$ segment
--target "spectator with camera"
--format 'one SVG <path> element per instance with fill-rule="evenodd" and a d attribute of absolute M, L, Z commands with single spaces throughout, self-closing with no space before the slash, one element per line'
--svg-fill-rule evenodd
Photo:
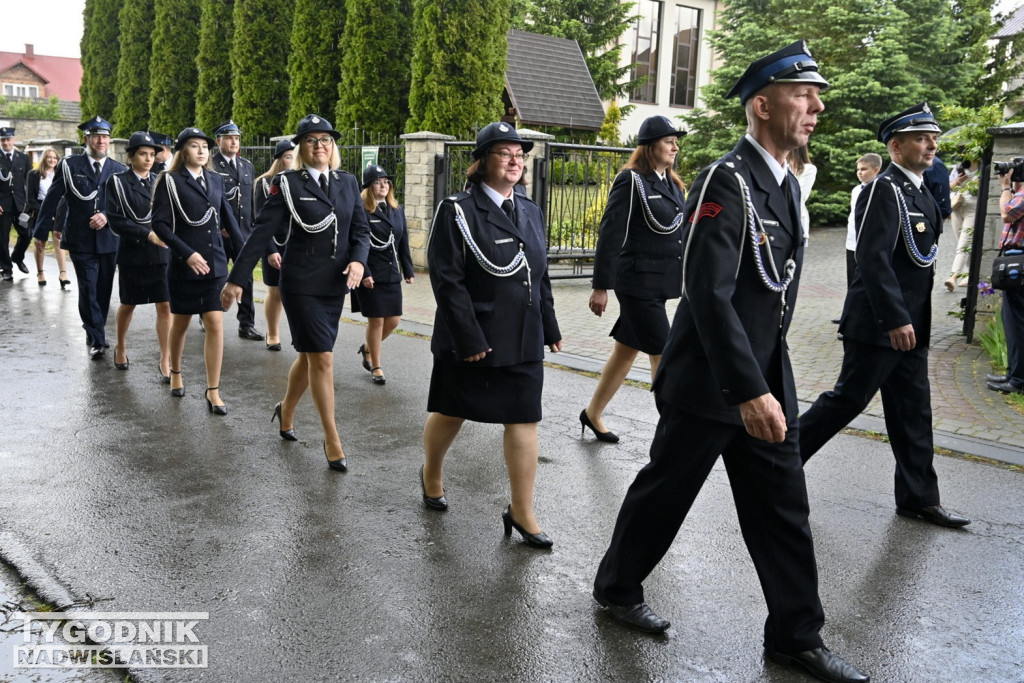
<path fill-rule="evenodd" d="M 1003 290 L 1002 319 L 1007 347 L 1007 370 L 1005 375 L 988 375 L 988 389 L 1005 393 L 1024 393 L 1024 289 L 1018 281 L 1015 287 L 1008 287 Z M 1017 158 L 1010 162 L 996 163 L 995 169 L 999 177 L 1001 188 L 999 199 L 1000 213 L 1004 223 L 1000 244 L 1000 252 L 1005 255 L 1020 254 L 1024 244 L 1024 158 Z"/>

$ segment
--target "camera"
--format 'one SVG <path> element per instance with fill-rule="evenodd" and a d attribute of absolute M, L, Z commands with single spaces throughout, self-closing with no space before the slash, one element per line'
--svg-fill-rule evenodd
<path fill-rule="evenodd" d="M 995 162 L 994 167 L 995 172 L 1000 176 L 1004 176 L 1008 173 L 1012 173 L 1011 178 L 1011 182 L 1024 182 L 1024 157 L 1017 157 L 1009 162 Z"/>

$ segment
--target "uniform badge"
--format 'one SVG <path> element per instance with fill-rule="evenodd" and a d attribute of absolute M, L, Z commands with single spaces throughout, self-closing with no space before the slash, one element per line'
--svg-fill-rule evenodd
<path fill-rule="evenodd" d="M 762 246 L 768 243 L 768 236 L 766 232 L 762 231 L 758 233 L 757 242 L 758 246 Z"/>
<path fill-rule="evenodd" d="M 697 218 L 698 220 L 705 217 L 714 218 L 721 212 L 723 206 L 710 202 L 706 202 L 701 205 L 697 214 Z"/>
<path fill-rule="evenodd" d="M 504 133 L 504 132 L 508 132 L 509 129 L 507 125 L 503 124 L 499 124 L 499 130 Z"/>
<path fill-rule="evenodd" d="M 925 223 L 923 222 L 918 222 L 915 226 L 916 231 L 920 233 L 924 233 L 926 229 Z"/>
<path fill-rule="evenodd" d="M 269 189 L 269 193 L 272 195 L 276 195 L 280 193 L 280 189 L 278 185 L 276 184 L 271 184 Z"/>
<path fill-rule="evenodd" d="M 320 121 L 320 120 L 317 116 L 313 116 L 310 121 L 314 124 L 318 124 Z"/>

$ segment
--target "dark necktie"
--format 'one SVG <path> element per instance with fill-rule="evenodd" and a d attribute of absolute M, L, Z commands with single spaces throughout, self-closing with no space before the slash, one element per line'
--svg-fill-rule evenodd
<path fill-rule="evenodd" d="M 12 167 L 13 167 L 13 153 L 7 153 L 7 155 L 6 155 Z"/>
<path fill-rule="evenodd" d="M 150 180 L 147 176 L 146 178 L 141 178 L 140 181 L 143 187 L 148 191 L 150 190 Z"/>
<path fill-rule="evenodd" d="M 228 162 L 229 167 L 234 174 L 236 171 L 235 163 L 234 159 L 230 159 Z"/>
<path fill-rule="evenodd" d="M 319 176 L 319 184 L 321 189 L 325 196 L 329 196 L 328 193 L 328 181 L 325 173 Z"/>
<path fill-rule="evenodd" d="M 99 161 L 94 161 L 93 163 L 94 171 L 94 175 L 98 183 L 101 173 L 101 165 Z"/>
<path fill-rule="evenodd" d="M 514 207 L 513 203 L 511 199 L 505 199 L 502 203 L 502 209 L 511 222 L 515 225 L 516 221 Z"/>
<path fill-rule="evenodd" d="M 204 194 L 207 190 L 207 187 L 204 175 L 200 175 L 198 178 L 198 181 L 202 188 L 204 192 Z"/>

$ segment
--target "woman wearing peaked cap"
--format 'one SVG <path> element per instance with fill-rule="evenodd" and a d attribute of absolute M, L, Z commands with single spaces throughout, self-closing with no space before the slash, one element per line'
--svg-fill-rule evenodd
<path fill-rule="evenodd" d="M 263 283 L 267 286 L 268 292 L 264 302 L 264 313 L 267 323 L 266 349 L 270 351 L 280 351 L 282 347 L 280 341 L 280 322 L 283 309 L 280 297 L 279 289 L 281 258 L 279 248 L 283 246 L 288 236 L 287 226 L 282 226 L 268 246 L 267 255 L 261 259 Z M 254 216 L 258 216 L 270 195 L 272 180 L 276 175 L 292 167 L 295 156 L 295 144 L 291 139 L 279 140 L 275 148 L 274 161 L 268 171 L 257 178 L 254 187 Z"/>
<path fill-rule="evenodd" d="M 280 419 L 280 437 L 286 440 L 297 440 L 292 426 L 297 403 L 308 388 L 318 412 L 324 435 L 324 452 L 331 470 L 347 472 L 347 460 L 335 421 L 335 399 L 333 377 L 333 355 L 345 294 L 361 282 L 369 249 L 369 230 L 356 179 L 350 174 L 336 170 L 340 162 L 335 142 L 340 135 L 324 118 L 311 114 L 302 119 L 292 140 L 299 147 L 295 170 L 276 175 L 270 189 L 270 195 L 258 216 L 253 231 L 237 259 L 221 295 L 225 309 L 242 295 L 242 284 L 248 279 L 257 260 L 265 253 L 272 238 L 286 225 L 288 234 L 281 260 L 280 293 L 297 356 L 291 367 L 284 399 L 276 405 L 271 419 Z"/>
<path fill-rule="evenodd" d="M 593 286 L 588 308 L 599 317 L 606 311 L 609 289 L 613 289 L 620 306 L 620 315 L 611 331 L 615 345 L 588 406 L 580 414 L 581 432 L 589 427 L 601 442 L 616 443 L 620 438 L 606 428 L 603 421 L 603 412 L 623 382 L 639 351 L 649 355 L 652 379 L 656 373 L 669 329 L 665 300 L 680 297 L 682 286 L 682 255 L 681 226 L 684 220 L 684 185 L 673 169 L 678 149 L 678 138 L 686 134 L 664 116 L 647 118 L 641 125 L 637 147 L 614 181 L 600 226 L 595 256 Z"/>
<path fill-rule="evenodd" d="M 537 522 L 533 508 L 533 491 L 538 462 L 538 423 L 541 418 L 544 346 L 558 352 L 562 348 L 547 268 L 545 232 L 541 210 L 529 199 L 514 192 L 533 144 L 520 138 L 514 128 L 504 123 L 491 123 L 479 131 L 473 156 L 476 160 L 467 171 L 470 189 L 442 201 L 432 223 L 427 252 L 437 309 L 431 347 L 434 358 L 427 407 L 429 414 L 424 429 L 425 464 L 421 472 L 422 497 L 426 507 L 441 510 L 448 508 L 441 476 L 444 458 L 465 420 L 504 424 L 503 450 L 510 480 L 511 502 L 501 516 L 506 537 L 514 527 L 530 547 L 549 548 L 553 544 Z"/>
<path fill-rule="evenodd" d="M 167 280 L 168 248 L 153 230 L 151 209 L 153 177 L 150 171 L 160 147 L 148 133 L 139 131 L 131 135 L 126 150 L 130 169 L 110 177 L 107 182 L 106 207 L 110 227 L 119 237 L 117 256 L 120 304 L 116 316 L 116 340 L 114 362 L 117 369 L 128 370 L 129 362 L 126 347 L 127 333 L 136 305 L 154 303 L 156 308 L 156 333 L 160 351 L 159 372 L 164 382 L 170 383 L 168 339 L 171 322 L 171 313 Z"/>
<path fill-rule="evenodd" d="M 370 165 L 364 168 L 362 190 L 363 205 L 369 217 L 370 237 L 369 259 L 361 290 L 352 292 L 352 312 L 361 312 L 368 320 L 365 343 L 358 348 L 364 368 L 370 371 L 375 385 L 385 385 L 385 378 L 381 365 L 381 344 L 398 325 L 402 311 L 402 279 L 409 285 L 415 281 L 404 212 L 395 199 L 392 179 L 381 165 Z"/>
<path fill-rule="evenodd" d="M 204 396 L 211 414 L 225 415 L 228 410 L 218 394 L 223 352 L 223 311 L 219 294 L 228 272 L 223 229 L 239 244 L 242 237 L 224 190 L 223 179 L 211 168 L 209 150 L 214 141 L 197 128 L 191 127 L 181 131 L 176 139 L 175 152 L 167 171 L 160 175 L 154 191 L 153 228 L 162 241 L 169 245 L 172 254 L 167 271 L 172 319 L 170 335 L 171 396 L 182 397 L 185 392 L 181 365 L 187 331 L 193 314 L 200 315 L 205 328 L 204 346 L 207 386 Z"/>

